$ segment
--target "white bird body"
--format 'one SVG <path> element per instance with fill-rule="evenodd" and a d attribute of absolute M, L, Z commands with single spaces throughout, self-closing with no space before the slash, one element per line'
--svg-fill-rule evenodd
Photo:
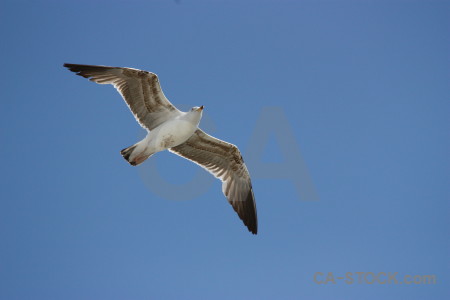
<path fill-rule="evenodd" d="M 127 152 L 127 149 L 132 150 L 128 159 L 130 162 L 134 162 L 136 165 L 141 163 L 155 153 L 166 150 L 170 148 L 175 147 L 187 141 L 194 133 L 198 128 L 202 116 L 203 106 L 201 107 L 194 107 L 190 112 L 184 112 L 177 117 L 166 121 L 150 131 L 144 139 L 138 143 L 121 151 Z"/>

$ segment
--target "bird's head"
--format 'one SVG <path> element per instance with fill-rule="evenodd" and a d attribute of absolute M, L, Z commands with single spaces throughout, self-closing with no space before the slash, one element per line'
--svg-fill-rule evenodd
<path fill-rule="evenodd" d="M 194 123 L 199 124 L 201 117 L 202 119 L 202 114 L 204 106 L 203 105 L 199 107 L 198 106 L 194 107 L 193 106 L 189 112 L 188 112 L 186 117 L 189 119 L 191 119 Z"/>
<path fill-rule="evenodd" d="M 202 106 L 198 107 L 199 106 L 192 107 L 191 110 L 192 111 L 202 112 L 204 108 L 203 104 Z"/>

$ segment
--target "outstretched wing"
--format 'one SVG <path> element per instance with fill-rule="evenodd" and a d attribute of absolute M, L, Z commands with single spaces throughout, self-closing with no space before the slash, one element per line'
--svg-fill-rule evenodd
<path fill-rule="evenodd" d="M 256 206 L 250 176 L 246 166 L 237 147 L 229 143 L 222 141 L 207 134 L 199 128 L 187 141 L 180 145 L 169 149 L 172 152 L 196 163 L 207 170 L 222 181 L 222 190 L 229 202 L 247 227 L 249 231 L 256 235 L 257 231 L 257 217 Z"/>
<path fill-rule="evenodd" d="M 168 119 L 181 114 L 179 110 L 173 106 L 163 94 L 157 75 L 153 73 L 136 69 L 128 68 L 101 66 L 72 64 L 65 63 L 63 66 L 79 75 L 100 84 L 112 84 L 122 96 L 138 122 L 143 127 L 149 130 L 153 129 Z"/>

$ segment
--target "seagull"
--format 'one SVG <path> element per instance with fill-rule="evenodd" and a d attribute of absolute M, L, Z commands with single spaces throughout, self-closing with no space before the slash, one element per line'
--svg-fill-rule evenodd
<path fill-rule="evenodd" d="M 255 200 L 250 175 L 239 150 L 235 145 L 216 138 L 206 133 L 198 127 L 202 116 L 204 106 L 195 106 L 187 112 L 180 111 L 165 97 L 156 74 L 150 72 L 132 68 L 74 64 L 65 63 L 64 66 L 76 74 L 99 84 L 112 84 L 121 95 L 137 121 L 147 132 L 146 138 L 135 144 L 120 151 L 121 155 L 133 166 L 137 166 L 157 152 L 167 150 L 197 164 L 222 181 L 222 191 L 237 214 L 251 233 L 257 234 L 257 214 Z"/>

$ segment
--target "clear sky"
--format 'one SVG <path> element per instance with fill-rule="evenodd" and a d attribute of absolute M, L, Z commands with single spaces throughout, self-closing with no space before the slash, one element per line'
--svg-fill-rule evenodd
<path fill-rule="evenodd" d="M 2 162 L 0 177 L 0 299 L 446 299 L 450 299 L 450 125 L 450 1 L 176 1 L 0 1 L 1 56 L 0 151 Z M 239 146 L 249 166 L 258 207 L 259 235 L 253 236 L 245 228 L 221 193 L 221 185 L 197 166 L 169 153 L 159 153 L 140 167 L 131 167 L 118 151 L 137 142 L 144 134 L 113 87 L 96 85 L 62 68 L 63 62 L 133 67 L 158 73 L 165 95 L 181 109 L 205 104 L 204 129 Z M 424 275 L 435 275 L 436 284 L 414 284 L 422 280 Z"/>

